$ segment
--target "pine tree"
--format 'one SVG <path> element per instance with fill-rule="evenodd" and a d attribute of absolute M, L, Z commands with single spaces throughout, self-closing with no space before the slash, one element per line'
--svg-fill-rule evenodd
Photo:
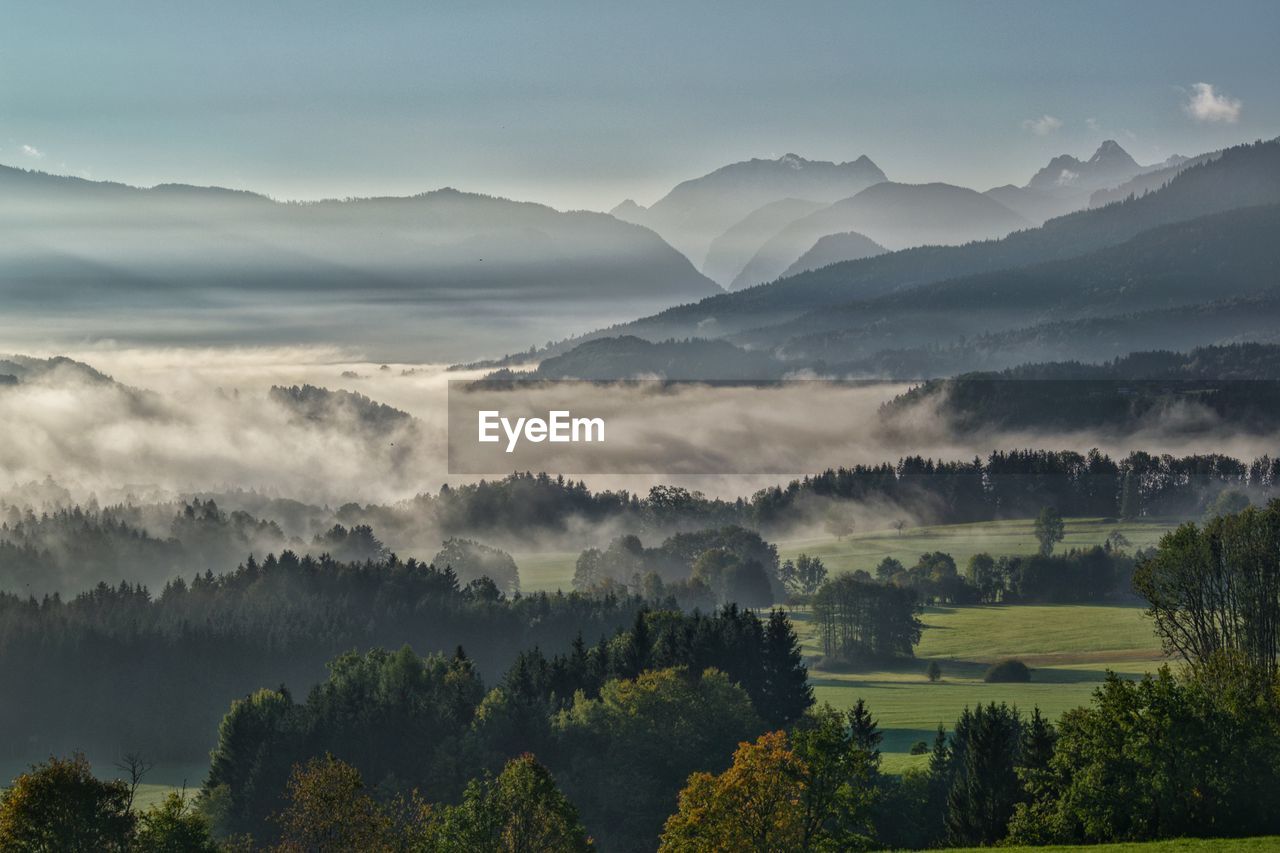
<path fill-rule="evenodd" d="M 764 632 L 763 667 L 763 683 L 757 704 L 758 710 L 770 726 L 783 727 L 797 720 L 813 703 L 813 691 L 808 682 L 808 673 L 803 661 L 797 636 L 784 610 L 774 609 L 771 614 Z"/>
<path fill-rule="evenodd" d="M 952 781 L 947 793 L 946 814 L 947 839 L 955 846 L 992 845 L 1004 838 L 1016 804 L 1022 799 L 1023 789 L 1017 773 L 1023 736 L 1023 723 L 1017 711 L 1002 703 L 997 706 L 994 702 L 986 706 L 979 705 L 971 712 L 967 707 L 958 721 L 952 739 Z"/>
<path fill-rule="evenodd" d="M 872 758 L 873 766 L 878 768 L 880 760 L 880 746 L 883 739 L 882 733 L 878 729 L 878 724 L 867 708 L 864 700 L 859 698 L 848 712 L 848 717 L 851 736 L 852 741 Z"/>
<path fill-rule="evenodd" d="M 1057 735 L 1053 725 L 1042 714 L 1037 706 L 1033 710 L 1030 721 L 1024 726 L 1019 763 L 1019 767 L 1029 771 L 1041 771 L 1046 770 L 1053 755 Z"/>

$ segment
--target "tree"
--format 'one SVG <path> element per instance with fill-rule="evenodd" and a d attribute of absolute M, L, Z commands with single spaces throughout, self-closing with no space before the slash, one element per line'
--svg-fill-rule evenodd
<path fill-rule="evenodd" d="M 602 552 L 595 548 L 589 548 L 581 552 L 576 562 L 572 585 L 575 590 L 582 592 L 589 592 L 602 588 L 610 578 L 604 568 Z"/>
<path fill-rule="evenodd" d="M 1119 514 L 1121 519 L 1128 521 L 1142 516 L 1142 502 L 1139 475 L 1131 470 L 1126 472 L 1123 478 Z"/>
<path fill-rule="evenodd" d="M 1005 579 L 998 563 L 991 555 L 984 553 L 978 553 L 971 557 L 966 567 L 966 581 L 976 589 L 982 603 L 995 603 L 1000 600 L 1005 588 Z"/>
<path fill-rule="evenodd" d="M 466 788 L 461 804 L 443 809 L 428 834 L 433 844 L 433 849 L 491 851 L 498 853 L 532 853 L 536 851 L 588 851 L 593 845 L 581 823 L 576 809 L 558 788 L 550 772 L 531 755 L 527 753 L 508 762 L 498 777 L 473 781 Z"/>
<path fill-rule="evenodd" d="M 1022 796 L 1021 784 L 1017 774 L 1023 735 L 1023 723 L 1016 710 L 1004 704 L 992 704 L 964 710 L 951 737 L 951 782 L 947 795 L 946 825 L 948 838 L 956 846 L 994 844 L 1004 838 L 1010 818 Z"/>
<path fill-rule="evenodd" d="M 1029 778 L 1032 801 L 1018 806 L 1009 834 L 1011 842 L 1086 844 L 1193 836 L 1214 838 L 1244 835 L 1266 835 L 1280 831 L 1280 818 L 1274 807 L 1275 792 L 1280 782 L 1280 712 L 1273 697 L 1259 693 L 1252 684 L 1238 683 L 1227 688 L 1221 681 L 1205 682 L 1194 676 L 1180 681 L 1165 667 L 1135 683 L 1111 673 L 1096 691 L 1089 706 L 1067 711 L 1061 719 L 1046 772 Z"/>
<path fill-rule="evenodd" d="M 831 507 L 824 522 L 824 529 L 838 540 L 845 538 L 853 533 L 856 527 L 856 523 L 851 513 L 837 507 Z"/>
<path fill-rule="evenodd" d="M 136 819 L 129 807 L 130 793 L 129 784 L 122 781 L 102 781 L 93 776 L 89 763 L 83 754 L 77 753 L 66 759 L 54 757 L 18 776 L 0 797 L 0 850 L 39 853 L 93 853 L 128 850 Z"/>
<path fill-rule="evenodd" d="M 137 833 L 132 850 L 136 853 L 217 853 L 219 847 L 213 840 L 207 818 L 193 807 L 192 801 L 182 792 L 170 792 L 163 801 L 142 812 L 138 819 Z"/>
<path fill-rule="evenodd" d="M 859 580 L 850 575 L 841 575 L 826 583 L 815 596 L 813 604 L 814 619 L 825 656 L 847 662 L 863 659 L 911 656 L 914 645 L 919 642 L 922 626 L 916 614 L 918 608 L 916 594 L 913 590 Z"/>
<path fill-rule="evenodd" d="M 795 595 L 804 596 L 812 595 L 820 587 L 827 577 L 827 569 L 820 559 L 801 553 L 794 562 L 788 560 L 780 567 L 779 576 L 786 588 Z"/>
<path fill-rule="evenodd" d="M 773 590 L 768 576 L 762 564 L 755 560 L 749 559 L 744 561 L 737 561 L 729 566 L 725 575 L 725 603 L 737 603 L 748 608 L 763 608 L 773 603 Z"/>
<path fill-rule="evenodd" d="M 942 669 L 936 660 L 931 661 L 927 669 L 927 677 L 930 682 L 935 683 L 941 680 L 942 676 Z"/>
<path fill-rule="evenodd" d="M 1121 532 L 1117 530 L 1111 532 L 1105 541 L 1105 546 L 1110 550 L 1117 552 L 1125 551 L 1132 546 L 1131 540 Z"/>
<path fill-rule="evenodd" d="M 728 548 L 710 548 L 701 552 L 693 562 L 690 576 L 707 584 L 722 603 L 730 600 L 728 585 L 731 571 L 741 564 L 739 557 Z"/>
<path fill-rule="evenodd" d="M 1039 554 L 1048 557 L 1052 552 L 1056 543 L 1062 541 L 1065 535 L 1065 526 L 1061 515 L 1055 507 L 1047 506 L 1042 508 L 1035 522 L 1034 529 L 1036 538 L 1039 543 Z"/>
<path fill-rule="evenodd" d="M 352 766 L 327 755 L 295 767 L 288 783 L 286 806 L 276 819 L 280 829 L 279 851 L 306 851 L 310 853 L 342 853 L 346 851 L 390 851 L 395 849 L 392 823 L 374 799 L 364 792 L 361 774 Z"/>
<path fill-rule="evenodd" d="M 694 773 L 679 796 L 677 811 L 666 820 L 659 849 L 668 853 L 694 853 L 707 850 L 761 851 L 807 850 L 804 801 L 807 767 L 790 747 L 786 732 L 777 731 L 764 734 L 753 743 L 741 743 L 734 754 L 731 767 L 717 776 L 704 772 Z"/>
<path fill-rule="evenodd" d="M 876 579 L 882 583 L 888 583 L 897 575 L 905 571 L 905 566 L 898 560 L 892 557 L 884 557 L 877 566 L 875 572 Z"/>
<path fill-rule="evenodd" d="M 723 769 L 736 744 L 757 736 L 763 727 L 745 690 L 713 668 L 698 673 L 682 667 L 644 672 L 635 680 L 611 680 L 602 687 L 598 700 L 578 693 L 572 706 L 554 717 L 560 759 L 574 770 L 562 780 L 567 795 L 581 810 L 583 821 L 602 846 L 612 849 L 652 849 L 679 791 L 692 772 Z"/>
<path fill-rule="evenodd" d="M 903 532 L 908 525 L 907 521 L 902 519 L 898 519 L 892 522 L 891 527 L 901 536 Z"/>
<path fill-rule="evenodd" d="M 122 760 L 116 763 L 116 768 L 127 774 L 129 783 L 129 808 L 132 810 L 138 787 L 148 772 L 154 767 L 154 763 L 146 760 L 140 752 L 132 751 L 124 756 Z"/>
<path fill-rule="evenodd" d="M 520 586 L 518 569 L 511 555 L 504 551 L 465 538 L 450 538 L 444 542 L 441 551 L 436 554 L 432 562 L 439 568 L 450 567 L 462 583 L 466 583 L 481 578 L 488 578 L 506 594 L 511 595 L 519 592 Z"/>
<path fill-rule="evenodd" d="M 989 666 L 983 677 L 983 681 L 989 683 L 1026 683 L 1032 681 L 1031 670 L 1021 661 L 1017 659 L 1004 659 Z"/>
<path fill-rule="evenodd" d="M 1205 520 L 1208 521 L 1221 516 L 1237 514 L 1250 506 L 1250 500 L 1248 495 L 1238 490 L 1226 489 L 1218 494 L 1214 500 L 1210 503 L 1205 512 Z"/>
<path fill-rule="evenodd" d="M 930 842 L 940 840 L 944 837 L 946 830 L 947 798 L 955 774 L 952 763 L 952 749 L 945 727 L 940 723 L 937 728 L 931 749 L 927 772 L 924 818 L 927 825 L 920 834 Z"/>
<path fill-rule="evenodd" d="M 815 709 L 797 724 L 792 736 L 795 751 L 804 763 L 804 849 L 857 849 L 869 847 L 873 836 L 871 816 L 877 798 L 876 783 L 879 774 L 881 737 L 876 723 L 860 699 L 847 713 L 840 713 L 827 704 Z"/>
<path fill-rule="evenodd" d="M 773 609 L 765 629 L 762 662 L 764 675 L 760 696 L 756 701 L 757 710 L 770 726 L 785 726 L 799 718 L 813 703 L 813 694 L 796 633 L 786 612 L 780 609 Z"/>
<path fill-rule="evenodd" d="M 1189 523 L 1162 537 L 1155 554 L 1139 563 L 1134 575 L 1133 586 L 1150 604 L 1148 611 L 1168 651 L 1175 652 L 1196 667 L 1211 662 L 1222 653 L 1240 655 L 1248 668 L 1269 680 L 1275 679 L 1280 669 L 1280 501 L 1273 501 L 1264 509 L 1248 508 L 1235 515 L 1216 517 L 1201 528 Z"/>
<path fill-rule="evenodd" d="M 875 727 L 862 706 L 857 711 L 861 719 L 824 706 L 803 718 L 790 736 L 784 731 L 767 732 L 753 743 L 739 744 L 731 768 L 720 774 L 694 773 L 680 795 L 678 810 L 666 821 L 660 851 L 744 850 L 749 851 L 797 851 L 862 849 L 871 845 L 871 809 L 876 797 L 874 781 L 880 756 L 863 742 Z"/>

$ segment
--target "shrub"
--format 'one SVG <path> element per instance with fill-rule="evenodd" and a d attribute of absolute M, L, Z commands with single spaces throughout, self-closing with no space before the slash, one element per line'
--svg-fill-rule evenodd
<path fill-rule="evenodd" d="M 990 683 L 1023 683 L 1031 681 L 1031 671 L 1021 660 L 1007 659 L 991 666 L 984 675 L 984 681 Z"/>
<path fill-rule="evenodd" d="M 910 749 L 910 755 L 922 755 L 926 754 L 930 751 L 929 746 L 925 740 L 919 740 L 912 745 Z"/>

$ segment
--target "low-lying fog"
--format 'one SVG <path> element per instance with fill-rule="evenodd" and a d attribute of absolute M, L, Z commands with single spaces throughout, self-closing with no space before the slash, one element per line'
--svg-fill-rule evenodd
<path fill-rule="evenodd" d="M 0 390 L 0 490 L 51 478 L 81 500 L 92 494 L 105 503 L 127 498 L 158 499 L 171 494 L 244 488 L 316 504 L 391 502 L 479 477 L 448 474 L 446 457 L 447 381 L 477 375 L 449 373 L 440 365 L 368 362 L 352 351 L 322 347 L 273 348 L 147 349 L 104 346 L 72 351 L 27 352 L 39 356 L 66 355 L 111 376 L 117 384 L 92 382 L 67 369 Z M 582 476 L 592 488 L 625 488 L 642 492 L 657 482 L 677 483 L 721 497 L 749 495 L 760 487 L 833 466 L 894 461 L 906 455 L 965 460 L 997 449 L 1036 448 L 1087 450 L 1096 447 L 1117 457 L 1136 449 L 1177 454 L 1219 452 L 1246 459 L 1276 451 L 1275 438 L 1232 434 L 1228 429 L 1184 434 L 1161 421 L 1134 435 L 1001 433 L 957 437 L 932 412 L 919 410 L 887 427 L 877 414 L 880 403 L 903 390 L 899 386 L 835 387 L 819 383 L 799 383 L 778 388 L 705 388 L 691 385 L 656 396 L 642 386 L 620 395 L 610 416 L 610 430 L 619 430 L 629 420 L 646 442 L 629 448 L 624 470 L 640 474 L 595 474 Z M 300 411 L 267 396 L 271 386 L 305 385 L 351 391 L 412 415 L 415 420 L 369 418 L 345 405 Z M 576 445 L 560 445 L 556 455 L 538 457 L 547 471 L 574 474 Z M 791 434 L 786 443 L 761 441 L 761 431 L 742 426 L 752 422 Z M 679 474 L 690 471 L 770 471 L 765 475 Z"/>

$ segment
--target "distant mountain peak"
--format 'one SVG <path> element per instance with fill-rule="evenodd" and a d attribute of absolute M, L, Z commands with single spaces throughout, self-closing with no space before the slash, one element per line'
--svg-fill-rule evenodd
<path fill-rule="evenodd" d="M 1137 163 L 1126 150 L 1121 147 L 1115 140 L 1104 140 L 1087 163 L 1092 164 L 1100 164 L 1105 163 L 1113 165 L 1123 165 L 1139 168 Z"/>
<path fill-rule="evenodd" d="M 683 181 L 645 211 L 641 223 L 651 228 L 688 257 L 704 260 L 712 243 L 729 228 L 757 209 L 783 199 L 805 199 L 829 204 L 852 195 L 872 185 L 886 180 L 884 173 L 866 156 L 847 162 L 810 160 L 790 151 L 780 156 L 758 157 L 728 164 L 699 177 Z"/>
<path fill-rule="evenodd" d="M 618 219 L 630 222 L 636 222 L 638 217 L 642 216 L 647 209 L 640 205 L 632 199 L 627 198 L 610 210 L 609 214 Z"/>
<path fill-rule="evenodd" d="M 1104 140 L 1086 162 L 1065 153 L 1052 158 L 1049 163 L 1035 174 L 1026 187 L 1051 191 L 1069 190 L 1081 192 L 1118 185 L 1136 176 L 1144 169 L 1114 140 Z"/>

